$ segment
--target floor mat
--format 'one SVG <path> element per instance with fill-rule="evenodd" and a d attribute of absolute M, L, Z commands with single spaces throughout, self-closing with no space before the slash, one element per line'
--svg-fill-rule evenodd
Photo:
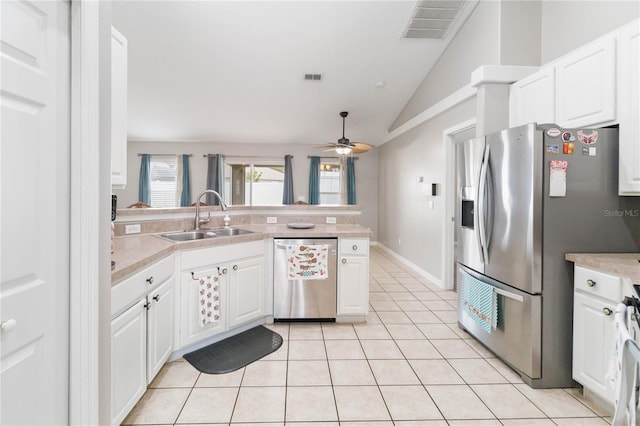
<path fill-rule="evenodd" d="M 184 355 L 185 359 L 197 369 L 202 372 L 210 374 L 221 374 L 231 372 L 239 369 L 277 350 L 282 344 L 283 340 L 280 335 L 263 326 L 258 326 L 241 333 Z"/>

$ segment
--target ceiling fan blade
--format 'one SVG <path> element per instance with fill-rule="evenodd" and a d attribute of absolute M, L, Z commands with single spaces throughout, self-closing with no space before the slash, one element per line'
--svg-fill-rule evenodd
<path fill-rule="evenodd" d="M 365 143 L 357 142 L 353 142 L 351 144 L 352 146 L 352 150 L 353 154 L 358 154 L 367 152 L 374 149 L 375 147 L 371 145 Z"/>

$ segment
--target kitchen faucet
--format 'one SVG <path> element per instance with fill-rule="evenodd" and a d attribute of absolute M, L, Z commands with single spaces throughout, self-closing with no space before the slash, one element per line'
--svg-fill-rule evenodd
<path fill-rule="evenodd" d="M 213 190 L 208 189 L 201 192 L 197 197 L 195 205 L 195 231 L 199 230 L 201 224 L 205 224 L 209 222 L 211 218 L 211 213 L 209 210 L 207 219 L 200 219 L 200 204 L 202 196 L 208 193 L 215 195 L 219 202 L 222 211 L 226 212 L 228 208 L 222 199 L 219 193 Z M 223 220 L 224 222 L 224 226 L 228 228 L 231 218 L 226 214 Z"/>

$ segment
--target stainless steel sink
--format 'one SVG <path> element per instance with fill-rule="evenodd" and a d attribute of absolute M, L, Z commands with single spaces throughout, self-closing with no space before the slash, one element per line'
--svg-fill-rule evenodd
<path fill-rule="evenodd" d="M 209 230 L 214 233 L 218 236 L 232 236 L 248 234 L 252 233 L 254 232 L 243 229 L 231 227 L 227 227 L 225 228 L 221 228 L 213 229 Z"/>
<path fill-rule="evenodd" d="M 171 240 L 180 242 L 187 241 L 191 241 L 218 237 L 218 235 L 210 230 L 198 230 L 196 231 L 181 231 L 162 234 L 160 236 Z"/>

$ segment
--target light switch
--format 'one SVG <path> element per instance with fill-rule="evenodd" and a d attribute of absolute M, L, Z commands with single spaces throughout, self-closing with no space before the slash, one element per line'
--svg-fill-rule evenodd
<path fill-rule="evenodd" d="M 434 209 L 434 202 L 432 201 L 428 201 L 428 206 L 430 209 Z"/>

